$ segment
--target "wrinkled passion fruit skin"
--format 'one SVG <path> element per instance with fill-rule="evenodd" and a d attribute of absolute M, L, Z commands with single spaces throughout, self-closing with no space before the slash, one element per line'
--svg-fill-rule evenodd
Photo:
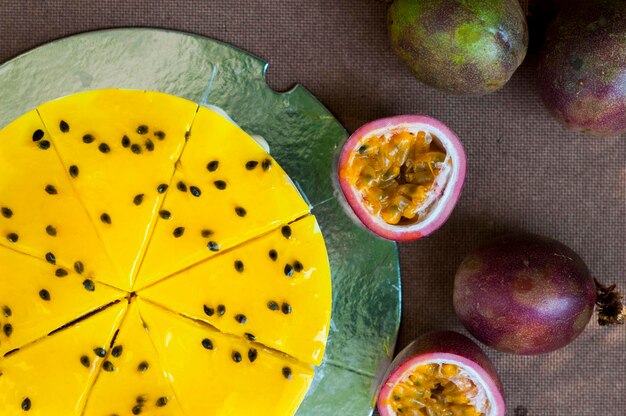
<path fill-rule="evenodd" d="M 596 136 L 615 136 L 626 132 L 626 2 L 619 0 L 585 0 L 569 4 L 560 12 L 550 26 L 541 55 L 538 71 L 538 83 L 541 95 L 546 106 L 555 117 L 568 128 Z"/>
<path fill-rule="evenodd" d="M 526 54 L 528 45 L 528 31 L 525 16 L 517 0 L 396 0 L 389 8 L 387 22 L 390 39 L 395 52 L 406 62 L 419 80 L 431 86 L 451 93 L 480 95 L 497 90 L 505 84 L 522 62 Z"/>
<path fill-rule="evenodd" d="M 592 316 L 596 296 L 595 285 L 586 265 L 576 253 L 558 241 L 530 234 L 504 236 L 473 252 L 464 259 L 455 276 L 454 291 L 454 306 L 457 314 L 470 333 L 483 343 L 501 351 L 518 354 L 541 354 L 561 348 L 575 339 L 583 330 Z"/>
<path fill-rule="evenodd" d="M 504 390 L 494 365 L 475 342 L 463 335 L 452 331 L 435 331 L 423 335 L 419 337 L 401 351 L 392 362 L 382 379 L 377 400 L 377 408 L 381 416 L 391 416 L 385 404 L 395 385 L 407 371 L 420 365 L 439 360 L 450 360 L 461 364 L 465 368 L 469 368 L 475 371 L 485 383 L 486 387 L 490 392 L 493 399 L 492 404 L 496 410 L 492 415 L 505 416 L 505 409 Z"/>

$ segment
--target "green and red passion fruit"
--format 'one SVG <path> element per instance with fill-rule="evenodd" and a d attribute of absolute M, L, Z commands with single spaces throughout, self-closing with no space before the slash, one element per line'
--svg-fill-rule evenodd
<path fill-rule="evenodd" d="M 518 354 L 537 354 L 550 352 L 569 344 L 584 330 L 594 311 L 594 305 L 598 306 L 600 323 L 620 323 L 623 319 L 623 308 L 620 295 L 614 291 L 614 287 L 606 288 L 596 284 L 583 260 L 572 250 L 558 241 L 532 234 L 516 234 L 501 237 L 474 251 L 464 259 L 455 276 L 453 300 L 456 313 L 471 334 L 485 344 L 501 351 Z"/>
<path fill-rule="evenodd" d="M 420 337 L 401 351 L 391 364 L 381 383 L 377 400 L 377 408 L 381 416 L 411 415 L 416 416 L 448 415 L 459 416 L 505 416 L 505 404 L 502 386 L 494 366 L 478 346 L 468 338 L 455 332 L 447 331 L 440 331 L 426 334 Z"/>
<path fill-rule="evenodd" d="M 546 106 L 556 119 L 571 129 L 596 136 L 615 136 L 626 132 L 626 2 L 621 0 L 579 0 L 566 4 L 548 29 L 547 36 L 541 55 L 538 71 L 538 84 L 541 95 Z"/>
<path fill-rule="evenodd" d="M 511 77 L 526 55 L 528 43 L 528 31 L 525 16 L 517 0 L 395 0 L 388 10 L 387 20 L 389 35 L 394 50 L 407 64 L 419 80 L 433 87 L 455 94 L 485 94 L 501 88 Z"/>
<path fill-rule="evenodd" d="M 406 115 L 376 120 L 366 124 L 349 137 L 341 150 L 338 161 L 336 178 L 341 191 L 340 199 L 348 213 L 357 217 L 359 222 L 374 233 L 384 238 L 397 241 L 416 240 L 433 232 L 447 220 L 460 196 L 466 173 L 466 156 L 461 143 L 455 133 L 436 119 L 418 115 Z"/>

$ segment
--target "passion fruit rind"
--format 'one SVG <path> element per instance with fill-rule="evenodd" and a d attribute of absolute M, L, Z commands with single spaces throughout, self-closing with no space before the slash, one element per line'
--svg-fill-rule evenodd
<path fill-rule="evenodd" d="M 344 209 L 355 222 L 379 236 L 393 241 L 412 241 L 428 235 L 443 225 L 450 215 L 459 198 L 465 178 L 466 166 L 466 156 L 462 145 L 456 134 L 441 122 L 428 116 L 414 115 L 406 115 L 381 119 L 365 124 L 347 139 L 338 156 L 334 174 L 334 181 L 340 202 Z M 412 205 L 413 212 L 407 215 L 406 210 L 392 199 L 376 207 L 371 196 L 363 191 L 353 173 L 353 165 L 357 157 L 371 157 L 364 153 L 372 145 L 380 147 L 371 160 L 384 157 L 386 161 L 374 168 L 379 170 L 373 173 L 380 181 L 374 181 L 371 190 L 382 199 L 389 198 L 384 192 L 388 182 L 397 190 L 397 197 Z M 427 164 L 431 172 L 423 183 L 409 161 L 406 156 L 410 151 L 417 152 L 417 145 L 410 147 L 404 140 L 428 139 L 423 142 L 433 146 L 418 157 L 435 158 Z M 403 213 L 401 217 L 387 214 L 390 207 L 396 208 Z M 410 187 L 411 192 L 402 189 Z"/>
<path fill-rule="evenodd" d="M 478 394 L 469 397 L 464 412 L 454 414 L 494 416 L 505 416 L 505 409 L 504 390 L 494 366 L 478 345 L 464 335 L 450 331 L 437 331 L 422 335 L 402 350 L 390 365 L 380 384 L 377 400 L 377 407 L 381 416 L 394 416 L 400 413 L 395 411 L 393 402 L 399 399 L 395 387 L 401 383 L 405 383 L 414 372 L 420 370 L 425 365 L 440 365 L 440 372 L 445 374 L 447 366 L 458 368 L 458 375 L 446 377 L 455 384 L 464 379 L 477 388 Z M 444 393 L 448 388 L 444 387 Z"/>
<path fill-rule="evenodd" d="M 501 237 L 476 250 L 465 258 L 456 273 L 453 296 L 455 311 L 469 332 L 486 345 L 505 352 L 525 355 L 546 353 L 562 347 L 574 340 L 585 328 L 593 313 L 596 296 L 595 284 L 585 263 L 574 251 L 556 240 L 532 234 L 514 234 Z"/>
<path fill-rule="evenodd" d="M 561 10 L 548 29 L 546 40 L 541 53 L 538 70 L 538 82 L 540 93 L 547 108 L 557 120 L 570 129 L 598 137 L 615 136 L 626 133 L 626 90 L 623 83 L 626 78 L 626 45 L 624 41 L 626 34 L 626 1 L 592 0 L 575 0 Z"/>
<path fill-rule="evenodd" d="M 395 0 L 388 10 L 387 23 L 391 43 L 398 56 L 404 60 L 419 80 L 437 89 L 456 94 L 480 95 L 495 91 L 507 83 L 526 55 L 528 43 L 528 31 L 524 13 L 517 0 L 466 1 L 462 0 Z"/>

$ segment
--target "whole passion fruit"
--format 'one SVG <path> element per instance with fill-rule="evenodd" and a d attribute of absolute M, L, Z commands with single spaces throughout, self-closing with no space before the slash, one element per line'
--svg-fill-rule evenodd
<path fill-rule="evenodd" d="M 377 401 L 377 407 L 381 416 L 411 415 L 416 416 L 443 415 L 476 416 L 505 416 L 505 404 L 502 387 L 494 366 L 478 346 L 468 338 L 455 332 L 447 331 L 440 331 L 425 334 L 406 347 L 394 360 L 385 375 L 381 384 Z"/>
<path fill-rule="evenodd" d="M 461 264 L 455 276 L 454 289 L 454 308 L 462 322 L 472 335 L 485 344 L 501 351 L 519 354 L 538 354 L 553 351 L 570 343 L 582 332 L 592 316 L 596 299 L 596 287 L 587 267 L 581 258 L 572 250 L 558 241 L 532 234 L 516 234 L 499 238 L 468 255 Z"/>
<path fill-rule="evenodd" d="M 388 10 L 387 21 L 390 40 L 395 51 L 408 65 L 419 80 L 431 86 L 451 93 L 480 95 L 494 91 L 506 84 L 525 57 L 528 45 L 528 31 L 525 16 L 517 0 L 395 0 Z"/>
<path fill-rule="evenodd" d="M 457 136 L 441 122 L 429 117 L 417 115 L 407 115 L 376 120 L 364 125 L 348 138 L 339 155 L 336 179 L 341 190 L 340 201 L 349 214 L 357 217 L 357 221 L 376 234 L 384 238 L 397 241 L 416 240 L 433 232 L 447 220 L 459 198 L 465 178 L 466 158 L 464 150 Z"/>
<path fill-rule="evenodd" d="M 542 50 L 538 71 L 538 83 L 541 95 L 546 106 L 555 117 L 568 128 L 595 136 L 614 136 L 626 133 L 626 0 L 585 0 L 568 3 L 557 16 L 548 29 L 546 41 Z"/>

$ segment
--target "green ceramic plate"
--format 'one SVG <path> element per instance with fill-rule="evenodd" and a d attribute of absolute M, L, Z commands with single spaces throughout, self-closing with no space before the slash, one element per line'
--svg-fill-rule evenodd
<path fill-rule="evenodd" d="M 370 415 L 376 374 L 388 363 L 393 351 L 400 320 L 400 282 L 398 258 L 395 244 L 378 239 L 354 225 L 344 213 L 335 198 L 331 178 L 333 155 L 347 134 L 337 120 L 304 87 L 298 86 L 286 93 L 276 93 L 267 86 L 265 80 L 266 63 L 234 47 L 202 37 L 183 33 L 148 29 L 121 29 L 88 33 L 53 42 L 28 52 L 0 66 L 0 128 L 42 102 L 82 91 L 112 87 L 161 91 L 201 103 L 216 105 L 224 109 L 249 133 L 263 136 L 269 144 L 273 155 L 307 196 L 320 223 L 328 247 L 333 275 L 333 316 L 325 361 L 317 371 L 314 384 L 298 412 L 299 416 L 346 415 Z"/>

